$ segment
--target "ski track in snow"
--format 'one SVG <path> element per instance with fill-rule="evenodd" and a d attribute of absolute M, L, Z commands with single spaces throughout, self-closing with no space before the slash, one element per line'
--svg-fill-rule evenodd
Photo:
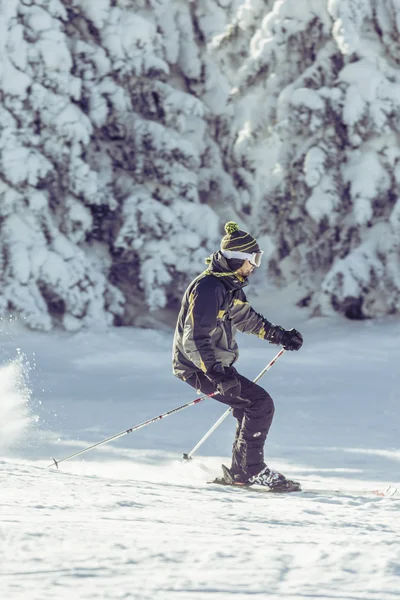
<path fill-rule="evenodd" d="M 302 483 L 304 494 L 278 495 L 206 484 L 220 471 L 220 463 L 228 460 L 234 422 L 224 423 L 190 463 L 181 461 L 182 451 L 188 451 L 226 408 L 214 402 L 187 411 L 60 465 L 60 470 L 50 467 L 52 454 L 58 459 L 139 422 L 192 399 L 192 392 L 170 375 L 170 335 L 131 330 L 99 335 L 55 336 L 21 333 L 6 344 L 11 358 L 15 342 L 28 355 L 35 350 L 37 370 L 32 376 L 32 410 L 37 413 L 39 399 L 43 402 L 38 425 L 32 425 L 14 455 L 3 453 L 0 463 L 0 600 L 120 600 L 230 600 L 250 597 L 313 600 L 394 600 L 400 597 L 400 497 L 379 497 L 364 492 L 399 484 L 398 414 L 396 384 L 397 344 L 400 326 L 390 321 L 371 326 L 314 320 L 301 327 L 309 344 L 302 353 L 286 355 L 262 382 L 274 395 L 278 410 L 268 446 L 272 465 Z M 260 349 L 259 341 L 241 335 L 242 371 L 260 371 L 263 363 L 252 364 Z M 121 362 L 103 359 L 119 349 Z M 267 363 L 274 346 L 259 359 Z M 374 384 L 381 394 L 378 413 Z M 337 403 L 332 411 L 330 393 Z M 151 366 L 157 363 L 157 378 Z"/>
<path fill-rule="evenodd" d="M 147 481 L 135 478 L 134 468 L 126 466 L 124 475 L 120 464 L 92 463 L 83 469 L 71 462 L 66 473 L 39 467 L 33 463 L 3 462 L 1 466 L 3 477 L 1 507 L 4 547 L 14 549 L 3 557 L 0 572 L 4 598 L 25 598 L 45 600 L 56 597 L 61 600 L 73 598 L 169 598 L 179 597 L 200 599 L 213 597 L 226 598 L 254 595 L 263 597 L 377 599 L 398 597 L 400 576 L 399 551 L 400 528 L 397 523 L 400 499 L 363 496 L 356 492 L 339 494 L 281 495 L 222 488 L 203 483 L 207 472 L 196 466 L 196 478 L 192 474 L 186 484 L 188 464 L 148 468 Z M 164 481 L 168 472 L 171 482 Z"/>

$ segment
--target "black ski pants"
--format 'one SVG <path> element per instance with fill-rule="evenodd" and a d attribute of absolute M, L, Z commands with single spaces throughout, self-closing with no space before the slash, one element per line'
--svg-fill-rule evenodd
<path fill-rule="evenodd" d="M 241 396 L 235 397 L 224 396 L 219 394 L 215 396 L 216 400 L 233 408 L 233 415 L 237 420 L 236 434 L 233 445 L 231 470 L 237 481 L 245 481 L 250 477 L 260 472 L 265 465 L 264 460 L 264 444 L 273 419 L 274 411 L 274 404 L 272 398 L 263 388 L 236 372 L 235 374 L 241 385 Z M 186 382 L 206 395 L 213 393 L 217 387 L 208 379 L 202 371 L 198 371 L 189 377 Z"/>

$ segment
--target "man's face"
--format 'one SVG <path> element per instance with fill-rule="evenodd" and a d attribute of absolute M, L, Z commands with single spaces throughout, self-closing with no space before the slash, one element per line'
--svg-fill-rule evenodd
<path fill-rule="evenodd" d="M 255 266 L 251 264 L 249 260 L 246 259 L 241 267 L 235 273 L 243 277 L 249 277 L 254 270 Z"/>

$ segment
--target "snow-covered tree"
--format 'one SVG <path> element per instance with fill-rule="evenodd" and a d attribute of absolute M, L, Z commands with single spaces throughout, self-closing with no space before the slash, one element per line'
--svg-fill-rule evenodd
<path fill-rule="evenodd" d="M 2 45 L 0 54 L 1 80 L 0 186 L 1 312 L 18 312 L 32 328 L 50 329 L 52 322 L 51 315 L 63 317 L 65 326 L 71 328 L 97 320 L 107 322 L 106 296 L 111 310 L 118 310 L 122 297 L 107 281 L 104 271 L 95 267 L 94 263 L 77 243 L 84 239 L 92 223 L 91 212 L 80 200 L 95 198 L 97 185 L 96 175 L 82 159 L 83 150 L 90 140 L 93 125 L 77 104 L 81 93 L 81 83 L 71 72 L 73 63 L 63 28 L 67 15 L 65 7 L 58 1 L 34 3 L 4 0 L 1 4 L 0 23 Z"/>
<path fill-rule="evenodd" d="M 226 164 L 238 185 L 241 208 L 266 236 L 270 253 L 270 272 L 281 286 L 296 280 L 302 288 L 302 305 L 312 305 L 315 311 L 339 310 L 353 318 L 398 312 L 400 308 L 399 167 L 400 100 L 399 41 L 400 5 L 398 1 L 349 0 L 244 0 L 226 32 L 213 40 L 212 47 L 228 74 L 232 86 L 231 103 L 234 107 L 235 124 L 231 132 Z"/>
<path fill-rule="evenodd" d="M 206 52 L 207 39 L 226 27 L 231 0 L 112 0 L 0 0 L 0 313 L 19 313 L 29 326 L 47 330 L 58 322 L 68 329 L 104 322 L 134 323 L 142 313 L 174 304 L 189 276 L 197 272 L 204 258 L 219 238 L 219 221 L 213 207 L 220 202 L 232 203 L 237 196 L 230 177 L 224 172 L 223 157 L 215 139 L 227 103 L 229 87 Z"/>
<path fill-rule="evenodd" d="M 60 324 L 69 330 L 100 323 L 145 324 L 147 311 L 175 306 L 189 277 L 199 271 L 205 255 L 218 244 L 221 222 L 236 217 L 261 236 L 269 259 L 269 273 L 280 286 L 298 281 L 300 302 L 318 311 L 340 310 L 353 318 L 398 312 L 400 303 L 399 234 L 400 227 L 398 134 L 400 126 L 399 30 L 400 8 L 398 0 L 201 0 L 0 0 L 0 313 L 18 313 L 29 326 L 44 329 Z"/>

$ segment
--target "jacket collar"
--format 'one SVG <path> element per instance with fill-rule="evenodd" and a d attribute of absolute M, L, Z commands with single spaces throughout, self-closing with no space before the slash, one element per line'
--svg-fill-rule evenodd
<path fill-rule="evenodd" d="M 229 267 L 227 261 L 223 255 L 218 251 L 210 256 L 206 261 L 209 265 L 208 269 L 206 269 L 205 274 L 209 274 L 219 278 L 226 288 L 230 290 L 240 290 L 248 284 L 247 278 L 241 277 L 235 274 Z"/>

